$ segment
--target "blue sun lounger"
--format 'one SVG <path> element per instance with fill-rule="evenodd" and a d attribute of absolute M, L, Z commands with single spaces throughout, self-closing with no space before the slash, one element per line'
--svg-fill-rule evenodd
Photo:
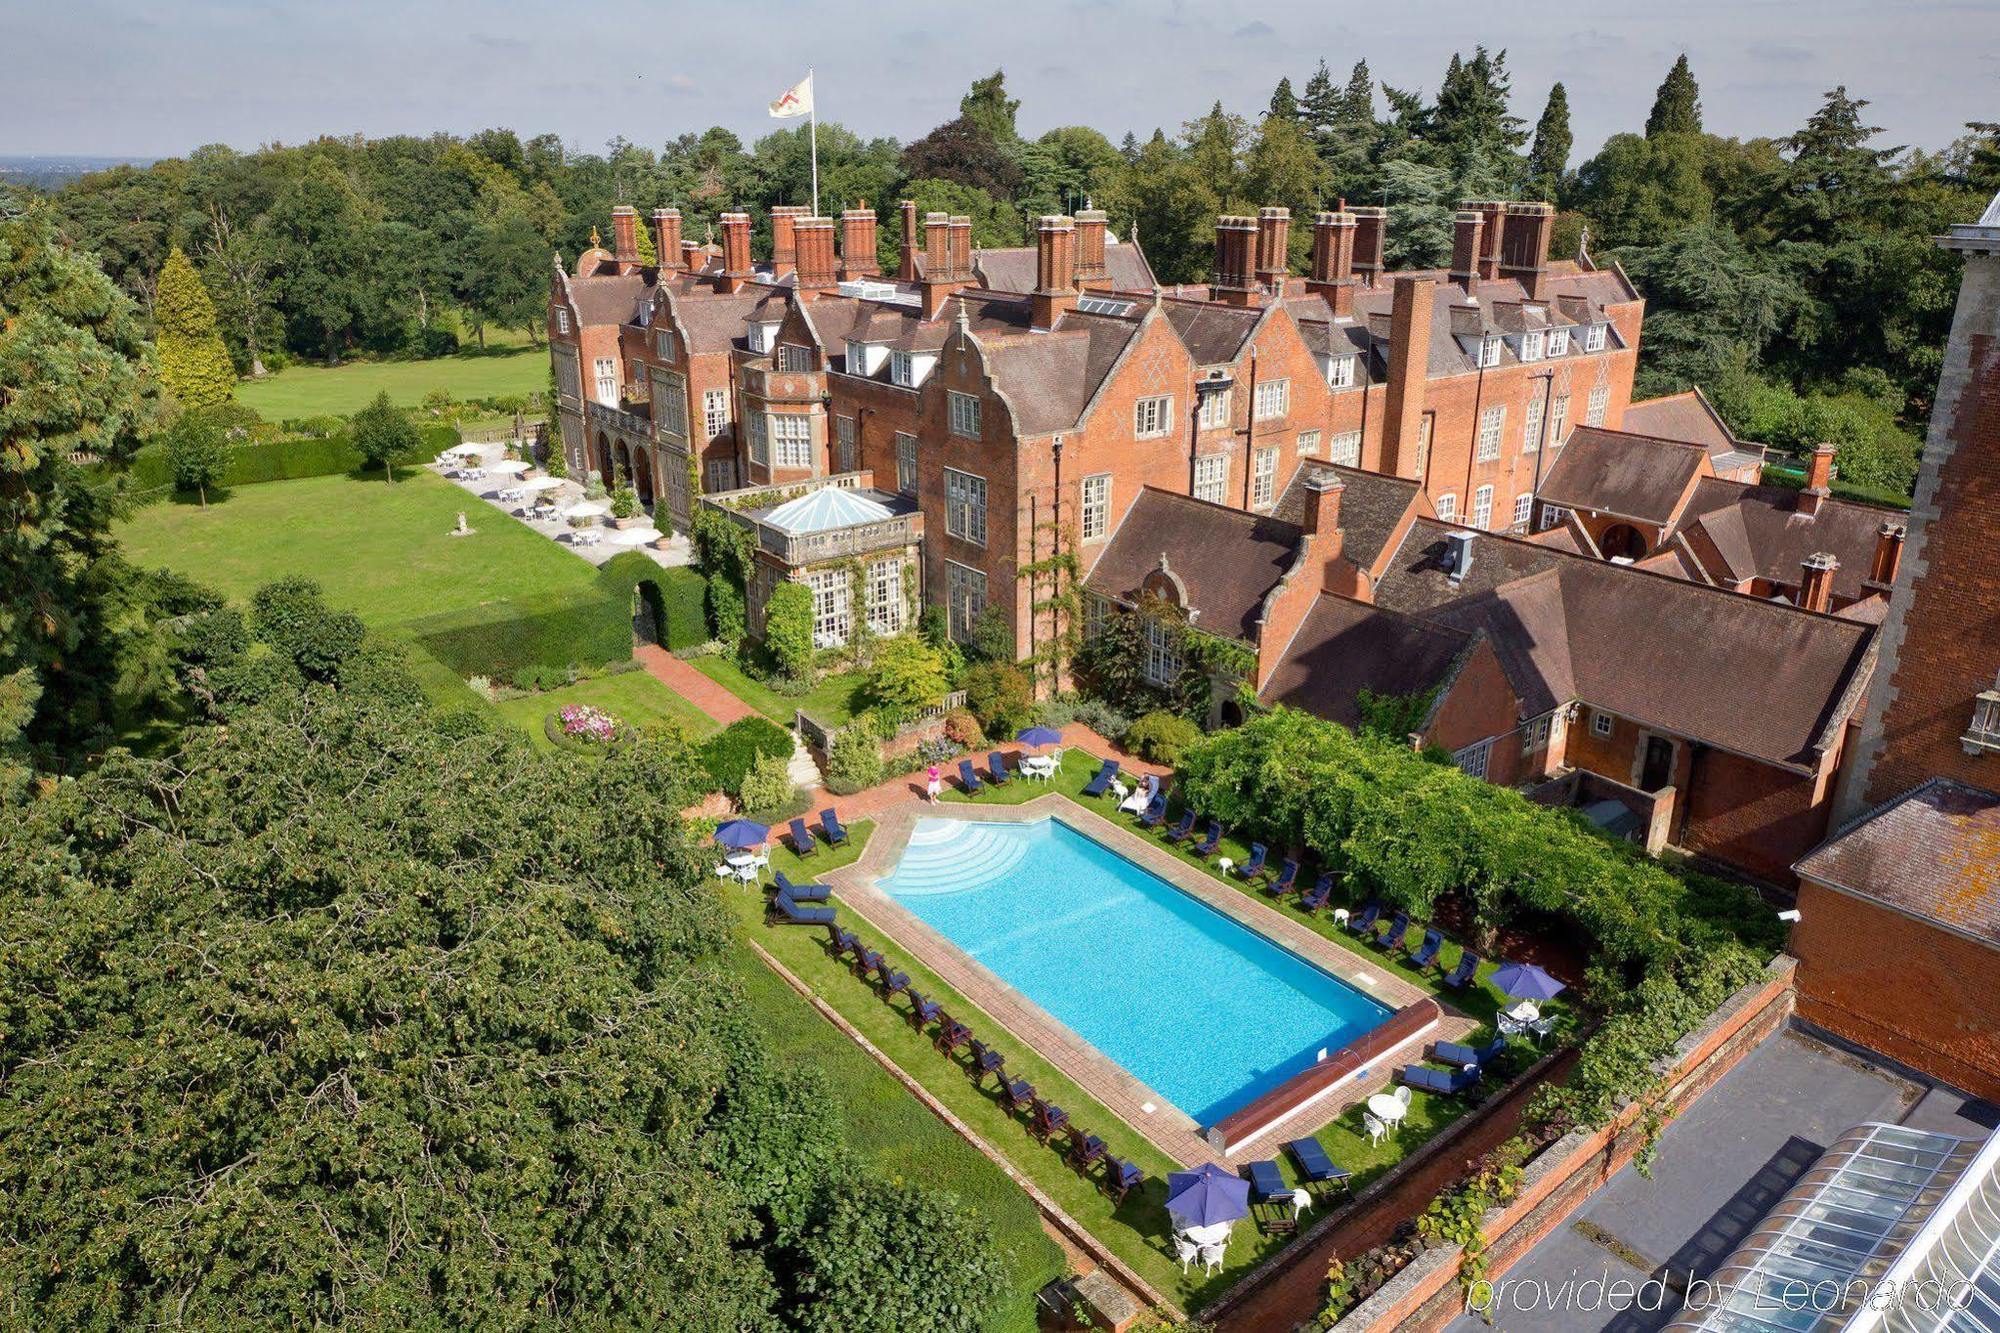
<path fill-rule="evenodd" d="M 828 906 L 804 905 L 798 904 L 787 894 L 780 892 L 773 897 L 767 907 L 767 920 L 776 919 L 782 924 L 813 925 L 831 925 L 835 919 L 835 910 Z"/>
<path fill-rule="evenodd" d="M 1248 860 L 1234 869 L 1234 874 L 1243 879 L 1248 880 L 1263 874 L 1267 853 L 1265 845 L 1261 843 L 1252 843 Z"/>
<path fill-rule="evenodd" d="M 1222 836 L 1222 828 L 1218 820 L 1210 819 L 1204 841 L 1192 850 L 1196 857 L 1204 859 L 1214 854 Z"/>
<path fill-rule="evenodd" d="M 1450 974 L 1443 978 L 1443 985 L 1455 989 L 1462 989 L 1471 984 L 1481 960 L 1469 950 L 1462 953 L 1459 961 Z"/>
<path fill-rule="evenodd" d="M 1398 1079 L 1408 1086 L 1436 1094 L 1457 1095 L 1469 1090 L 1481 1080 L 1480 1068 L 1460 1069 L 1448 1072 L 1411 1064 L 1399 1071 Z"/>
<path fill-rule="evenodd" d="M 839 846 L 847 840 L 847 833 L 833 808 L 828 808 L 820 813 L 821 834 L 830 846 Z"/>
<path fill-rule="evenodd" d="M 1330 900 L 1334 885 L 1334 878 L 1331 871 L 1323 871 L 1312 888 L 1302 896 L 1298 905 L 1307 912 L 1314 912 L 1325 907 Z"/>
<path fill-rule="evenodd" d="M 1287 858 L 1282 864 L 1278 875 L 1265 885 L 1263 891 L 1272 897 L 1281 897 L 1296 888 L 1299 869 L 1298 861 Z"/>
<path fill-rule="evenodd" d="M 815 839 L 802 818 L 794 818 L 789 822 L 790 838 L 794 852 L 800 856 L 808 855 L 816 850 L 817 844 Z"/>
<path fill-rule="evenodd" d="M 776 871 L 774 876 L 777 890 L 785 894 L 797 903 L 817 903 L 827 901 L 830 896 L 830 888 L 825 884 L 811 883 L 802 885 L 791 882 L 782 871 Z"/>
<path fill-rule="evenodd" d="M 1179 843 L 1190 836 L 1196 819 L 1196 813 L 1190 808 L 1185 809 L 1179 823 L 1162 833 L 1168 843 Z"/>
<path fill-rule="evenodd" d="M 1420 971 L 1427 969 L 1435 963 L 1442 947 L 1443 940 L 1440 932 L 1433 928 L 1425 931 L 1421 944 L 1410 955 L 1408 960 L 1409 966 Z"/>
<path fill-rule="evenodd" d="M 1098 796 L 1104 794 L 1120 771 L 1120 764 L 1114 760 L 1105 760 L 1098 771 L 1084 788 L 1082 794 L 1086 796 Z"/>
<path fill-rule="evenodd" d="M 983 787 L 970 759 L 960 759 L 957 765 L 962 787 L 966 794 L 970 795 L 978 793 Z"/>
<path fill-rule="evenodd" d="M 1441 1042 L 1434 1046 L 1434 1059 L 1441 1064 L 1451 1064 L 1462 1068 L 1467 1065 L 1482 1066 L 1506 1051 L 1509 1044 L 1507 1037 L 1497 1036 L 1484 1046 L 1477 1048 L 1457 1043 Z"/>
<path fill-rule="evenodd" d="M 1358 936 L 1367 933 L 1380 917 L 1382 908 L 1380 902 L 1371 898 L 1349 922 L 1349 930 Z"/>
<path fill-rule="evenodd" d="M 1167 805 L 1167 797 L 1163 794 L 1155 796 L 1139 817 L 1138 823 L 1141 828 L 1154 828 L 1163 822 Z"/>
<path fill-rule="evenodd" d="M 1008 768 L 1004 754 L 997 750 L 988 754 L 988 768 L 990 780 L 994 786 L 1006 785 L 1012 775 Z"/>
<path fill-rule="evenodd" d="M 1292 1194 L 1291 1187 L 1285 1184 L 1277 1163 L 1271 1160 L 1246 1162 L 1245 1167 L 1252 1189 L 1253 1200 L 1257 1202 L 1289 1202 Z"/>
<path fill-rule="evenodd" d="M 1372 941 L 1385 952 L 1395 950 L 1401 946 L 1410 924 L 1407 912 L 1398 911 L 1384 930 Z"/>
<path fill-rule="evenodd" d="M 1352 1173 L 1335 1164 L 1316 1138 L 1308 1137 L 1287 1142 L 1284 1147 L 1294 1161 L 1303 1179 L 1311 1186 L 1321 1186 L 1334 1184 L 1347 1185 Z"/>

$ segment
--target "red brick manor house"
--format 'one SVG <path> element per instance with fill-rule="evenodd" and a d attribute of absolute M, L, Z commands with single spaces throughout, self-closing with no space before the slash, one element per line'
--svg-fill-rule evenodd
<path fill-rule="evenodd" d="M 611 240 L 553 274 L 548 322 L 567 466 L 633 486 L 661 525 L 685 528 L 703 503 L 756 530 L 758 572 L 747 592 L 753 633 L 779 579 L 811 586 L 820 643 L 907 627 L 908 595 L 947 607 L 954 635 L 999 607 L 1024 658 L 1058 630 L 1018 575 L 1066 542 L 1079 557 L 1088 628 L 1157 595 L 1255 660 L 1255 694 L 1351 722 L 1360 690 L 1430 697 L 1420 739 L 1449 747 L 1469 771 L 1591 808 L 1594 817 L 1779 880 L 1821 836 L 1900 547 L 1890 514 L 1827 498 L 1823 474 L 1804 495 L 1756 486 L 1762 449 L 1736 441 L 1698 394 L 1631 403 L 1644 302 L 1620 268 L 1549 256 L 1553 211 L 1546 203 L 1471 201 L 1458 211 L 1449 269 L 1389 272 L 1385 210 L 1347 207 L 1315 216 L 1308 274 L 1287 272 L 1291 217 L 1280 207 L 1217 219 L 1211 283 L 1163 290 L 1136 244 L 1113 235 L 1102 211 L 1036 219 L 1033 247 L 975 251 L 969 220 L 901 205 L 898 271 L 876 268 L 877 214 L 864 206 L 829 219 L 773 208 L 771 254 L 753 257 L 749 215 L 724 213 L 719 246 L 685 240 L 675 208 L 650 215 L 657 266 L 641 266 L 635 210 L 614 210 Z M 1163 633 L 1145 665 L 1165 678 L 1182 669 Z"/>

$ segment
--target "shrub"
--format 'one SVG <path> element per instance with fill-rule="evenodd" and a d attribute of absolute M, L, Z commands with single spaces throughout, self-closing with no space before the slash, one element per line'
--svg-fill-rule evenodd
<path fill-rule="evenodd" d="M 337 678 L 341 664 L 359 648 L 365 633 L 363 623 L 352 613 L 335 611 L 325 605 L 318 583 L 308 579 L 291 577 L 265 584 L 252 595 L 252 617 L 257 636 L 290 661 L 308 680 L 331 681 Z"/>
<path fill-rule="evenodd" d="M 709 575 L 706 581 L 706 598 L 709 626 L 715 639 L 732 646 L 742 641 L 746 632 L 746 610 L 741 589 L 724 573 L 716 572 Z"/>
<path fill-rule="evenodd" d="M 740 804 L 747 813 L 775 815 L 788 810 L 796 803 L 797 791 L 789 773 L 790 750 L 785 755 L 765 754 L 755 759 L 743 777 L 737 797 Z"/>
<path fill-rule="evenodd" d="M 354 416 L 352 434 L 354 447 L 370 466 L 382 466 L 386 478 L 393 482 L 393 467 L 396 460 L 418 451 L 421 438 L 407 413 L 393 407 L 385 390 L 366 408 Z"/>
<path fill-rule="evenodd" d="M 1122 737 L 1133 720 L 1104 699 L 1086 695 L 1072 695 L 1043 704 L 1040 720 L 1046 725 L 1058 728 L 1070 722 L 1080 722 L 1107 738 Z"/>
<path fill-rule="evenodd" d="M 913 709 L 933 706 L 941 700 L 949 687 L 942 656 L 916 635 L 905 635 L 878 644 L 875 662 L 867 684 L 867 695 L 887 708 Z"/>
<path fill-rule="evenodd" d="M 826 782 L 829 789 L 838 795 L 851 795 L 874 785 L 881 780 L 884 769 L 879 741 L 870 726 L 864 725 L 858 719 L 833 737 L 827 758 Z"/>
<path fill-rule="evenodd" d="M 957 746 L 969 749 L 985 744 L 985 737 L 978 720 L 968 710 L 958 709 L 947 714 L 943 727 L 945 737 Z"/>
<path fill-rule="evenodd" d="M 813 659 L 813 600 L 811 591 L 804 584 L 787 580 L 781 582 L 772 590 L 766 609 L 764 639 L 781 673 L 796 680 L 810 678 Z"/>
<path fill-rule="evenodd" d="M 966 664 L 965 652 L 950 636 L 948 611 L 943 605 L 934 603 L 925 607 L 919 616 L 918 637 L 937 653 L 948 682 L 953 685 L 961 680 Z"/>
<path fill-rule="evenodd" d="M 989 734 L 1010 736 L 1030 723 L 1036 711 L 1032 685 L 1026 673 L 1011 663 L 987 662 L 966 670 L 964 685 L 968 706 Z"/>
<path fill-rule="evenodd" d="M 630 486 L 621 486 L 612 493 L 610 514 L 614 519 L 623 520 L 632 518 L 640 512 L 640 503 L 636 491 Z"/>
<path fill-rule="evenodd" d="M 713 789 L 739 798 L 746 775 L 758 758 L 775 755 L 790 756 L 794 745 L 790 733 L 762 716 L 742 718 L 710 738 L 701 746 L 701 759 Z"/>
<path fill-rule="evenodd" d="M 576 681 L 576 673 L 573 669 L 537 664 L 521 668 L 513 673 L 512 679 L 515 686 L 521 690 L 538 693 L 563 687 Z"/>
<path fill-rule="evenodd" d="M 1013 628 L 1005 610 L 1000 605 L 991 605 L 982 610 L 975 619 L 971 628 L 966 654 L 970 661 L 981 663 L 1012 663 L 1015 658 L 1015 644 Z"/>
<path fill-rule="evenodd" d="M 1172 712 L 1156 710 L 1133 722 L 1122 735 L 1122 744 L 1146 760 L 1176 768 L 1184 752 L 1200 740 L 1202 732 L 1193 722 Z"/>
<path fill-rule="evenodd" d="M 226 471 L 230 452 L 222 427 L 205 413 L 184 412 L 166 434 L 164 445 L 166 457 L 176 488 L 196 492 L 205 507 L 207 490 L 219 484 Z"/>
<path fill-rule="evenodd" d="M 867 1310 L 869 1326 L 886 1329 L 930 1329 L 958 1333 L 983 1326 L 992 1294 L 1005 1282 L 1005 1271 L 987 1223 L 947 1193 L 928 1186 L 859 1174 L 842 1177 L 821 1191 L 794 1241 L 793 1262 L 782 1267 L 795 1287 L 795 1306 L 781 1322 L 803 1333 L 840 1333 L 857 1327 L 856 1311 Z"/>
<path fill-rule="evenodd" d="M 173 635 L 172 650 L 176 660 L 186 665 L 212 669 L 238 662 L 248 650 L 250 643 L 249 631 L 241 612 L 233 607 L 224 606 L 192 614 L 181 620 Z"/>

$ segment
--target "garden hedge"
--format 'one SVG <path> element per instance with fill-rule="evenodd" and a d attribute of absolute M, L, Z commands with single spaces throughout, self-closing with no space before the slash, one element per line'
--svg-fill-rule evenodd
<path fill-rule="evenodd" d="M 738 720 L 707 740 L 699 750 L 713 788 L 734 797 L 740 796 L 744 779 L 759 757 L 791 756 L 794 742 L 789 732 L 762 716 L 752 716 Z"/>
<path fill-rule="evenodd" d="M 393 630 L 405 635 L 464 679 L 477 675 L 511 680 L 521 669 L 538 666 L 559 669 L 575 666 L 593 667 L 629 660 L 632 646 L 629 593 L 591 596 L 555 596 L 531 599 L 509 599 L 398 623 Z"/>
<path fill-rule="evenodd" d="M 651 583 L 658 591 L 663 613 L 659 629 L 664 647 L 681 650 L 709 640 L 705 609 L 705 585 L 701 576 L 685 568 L 664 568 L 640 551 L 627 551 L 608 560 L 599 570 L 599 581 L 608 596 L 623 596 L 628 607 L 633 589 L 640 583 Z"/>
<path fill-rule="evenodd" d="M 321 437 L 305 437 L 233 446 L 219 485 L 223 487 L 355 472 L 367 465 L 345 430 Z M 164 499 L 173 492 L 173 477 L 164 446 L 150 444 L 138 450 L 127 472 L 133 494 L 140 500 Z M 396 460 L 398 466 L 429 462 L 437 453 L 458 443 L 456 428 L 439 425 L 419 426 L 420 446 Z"/>

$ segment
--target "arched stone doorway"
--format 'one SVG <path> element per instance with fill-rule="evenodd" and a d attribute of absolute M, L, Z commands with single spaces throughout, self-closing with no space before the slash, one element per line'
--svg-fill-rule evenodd
<path fill-rule="evenodd" d="M 597 435 L 589 468 L 598 474 L 600 480 L 607 486 L 613 485 L 613 462 L 610 443 L 605 435 L 601 432 Z"/>
<path fill-rule="evenodd" d="M 1600 552 L 1607 559 L 1625 558 L 1636 561 L 1647 555 L 1647 543 L 1642 534 L 1630 524 L 1618 523 L 1606 529 L 1599 541 Z"/>
<path fill-rule="evenodd" d="M 607 474 L 605 479 L 607 486 L 614 489 L 627 483 L 631 475 L 631 465 L 628 447 L 624 439 L 616 439 L 612 445 L 612 456 L 616 471 Z"/>
<path fill-rule="evenodd" d="M 653 471 L 649 455 L 645 448 L 639 447 L 632 450 L 628 464 L 632 484 L 643 508 L 650 512 L 654 505 Z"/>

